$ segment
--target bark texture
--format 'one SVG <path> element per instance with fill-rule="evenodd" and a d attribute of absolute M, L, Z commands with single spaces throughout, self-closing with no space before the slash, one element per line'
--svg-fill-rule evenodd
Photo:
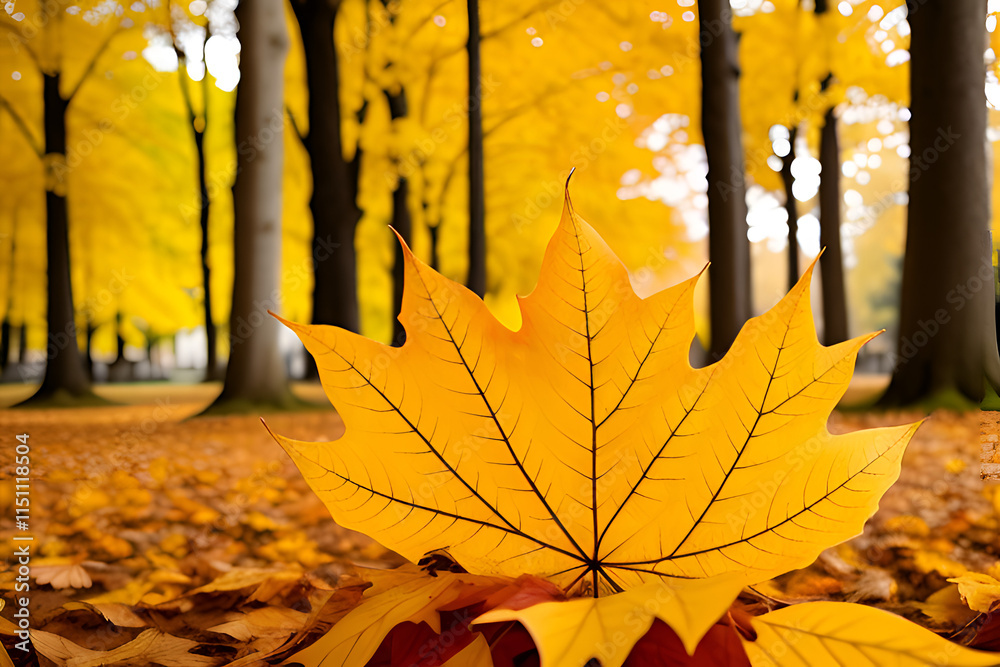
<path fill-rule="evenodd" d="M 482 119 L 482 99 L 479 10 L 479 0 L 468 0 L 468 38 L 467 42 L 469 93 L 468 117 L 469 131 L 469 231 L 467 287 L 482 298 L 486 291 L 486 245 L 485 212 L 484 145 Z"/>
<path fill-rule="evenodd" d="M 747 236 L 744 164 L 740 120 L 736 39 L 731 26 L 731 12 L 728 0 L 699 0 L 700 42 L 702 90 L 702 127 L 708 164 L 708 197 L 710 278 L 710 316 L 711 332 L 710 359 L 720 359 L 730 347 L 741 327 L 752 314 L 750 274 L 750 250 Z"/>
<path fill-rule="evenodd" d="M 45 373 L 40 388 L 26 403 L 39 402 L 55 399 L 84 399 L 92 396 L 91 386 L 78 345 L 72 292 L 69 249 L 68 208 L 66 196 L 66 176 L 65 159 L 67 142 L 66 121 L 68 102 L 60 92 L 60 73 L 43 74 L 43 113 L 45 152 L 47 160 L 46 220 L 47 296 L 47 341 Z"/>
<path fill-rule="evenodd" d="M 986 116 L 983 53 L 986 47 L 985 0 L 907 0 L 911 30 L 911 60 L 910 183 L 897 361 L 889 388 L 881 400 L 884 405 L 903 405 L 955 394 L 978 402 L 983 396 L 985 375 L 996 362 L 996 341 L 988 341 L 992 299 L 992 269 L 988 247 L 989 199 L 985 144 Z"/>
<path fill-rule="evenodd" d="M 356 229 L 361 216 L 357 202 L 360 149 L 351 160 L 345 160 L 342 136 L 338 55 L 334 43 L 334 32 L 340 1 L 336 0 L 305 0 L 293 3 L 304 47 L 309 100 L 308 104 L 309 132 L 302 140 L 310 159 L 313 182 L 310 206 L 314 224 L 313 257 L 314 265 L 313 323 L 334 325 L 356 332 L 360 330 L 355 243 Z"/>
<path fill-rule="evenodd" d="M 289 47 L 282 0 L 255 0 L 239 4 L 237 11 L 241 44 L 241 77 L 237 92 L 235 122 L 238 168 L 234 189 L 234 283 L 230 329 L 230 353 L 222 394 L 208 411 L 219 412 L 265 405 L 283 407 L 294 403 L 289 387 L 286 368 L 279 349 L 279 323 L 267 314 L 267 309 L 279 310 L 280 292 L 284 107 L 284 62 Z"/>

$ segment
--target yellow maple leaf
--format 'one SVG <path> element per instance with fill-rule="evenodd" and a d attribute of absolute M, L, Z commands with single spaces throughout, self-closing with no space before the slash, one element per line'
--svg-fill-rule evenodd
<path fill-rule="evenodd" d="M 902 453 L 917 424 L 832 436 L 825 426 L 830 413 L 847 388 L 858 350 L 872 334 L 826 348 L 818 344 L 809 303 L 812 268 L 772 310 L 747 322 L 725 359 L 704 368 L 693 369 L 687 359 L 694 332 L 693 295 L 697 277 L 641 300 L 635 293 L 626 269 L 597 233 L 576 214 L 567 194 L 562 219 L 547 248 L 537 288 L 519 303 L 523 326 L 514 332 L 500 324 L 472 292 L 432 270 L 404 247 L 406 288 L 400 318 L 407 331 L 406 344 L 396 349 L 331 326 L 290 324 L 317 362 L 325 392 L 343 417 L 347 433 L 334 443 L 307 443 L 275 435 L 340 525 L 366 533 L 414 562 L 434 550 L 446 550 L 471 574 L 515 577 L 525 572 L 546 577 L 570 595 L 601 596 L 659 583 L 727 576 L 726 599 L 681 595 L 679 606 L 687 620 L 674 627 L 690 649 L 736 595 L 741 583 L 756 583 L 812 562 L 823 549 L 857 535 L 898 473 Z M 580 608 L 580 621 L 597 610 Z M 560 654 L 551 643 L 542 653 Z M 531 629 L 537 643 L 541 627 Z"/>
<path fill-rule="evenodd" d="M 742 640 L 753 667 L 819 667 L 870 664 L 903 667 L 932 666 L 974 667 L 1000 664 L 1000 658 L 995 654 L 974 651 L 949 641 L 918 625 L 886 611 L 857 604 L 833 602 L 812 602 L 789 606 L 752 619 L 757 636 L 754 641 Z"/>

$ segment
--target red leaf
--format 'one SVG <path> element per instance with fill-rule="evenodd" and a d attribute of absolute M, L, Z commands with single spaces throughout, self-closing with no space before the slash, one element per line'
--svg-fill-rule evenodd
<path fill-rule="evenodd" d="M 714 667 L 720 665 L 735 667 L 751 667 L 738 636 L 729 625 L 717 624 L 713 626 L 699 644 L 693 656 L 688 656 L 678 636 L 669 626 L 657 619 L 651 628 L 634 647 L 623 667 Z"/>

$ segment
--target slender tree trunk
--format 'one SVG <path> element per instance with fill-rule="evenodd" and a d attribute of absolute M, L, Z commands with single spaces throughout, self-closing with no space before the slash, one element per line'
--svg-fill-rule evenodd
<path fill-rule="evenodd" d="M 847 340 L 849 333 L 849 328 L 841 237 L 841 199 L 840 182 L 841 174 L 840 149 L 837 128 L 837 116 L 831 106 L 826 112 L 820 138 L 821 181 L 819 191 L 820 227 L 820 246 L 825 249 L 820 261 L 820 268 L 824 329 L 823 340 L 826 345 L 831 345 Z M 829 10 L 828 0 L 816 0 L 814 10 L 820 16 Z M 821 82 L 821 91 L 826 91 L 834 78 L 830 72 Z"/>
<path fill-rule="evenodd" d="M 709 256 L 712 262 L 710 281 L 711 360 L 720 359 L 730 347 L 742 325 L 752 314 L 750 278 L 750 250 L 747 235 L 744 166 L 740 119 L 736 41 L 730 23 L 731 13 L 728 0 L 698 0 L 699 11 L 702 75 L 702 128 L 708 164 Z"/>
<path fill-rule="evenodd" d="M 393 207 L 392 226 L 405 242 L 410 243 L 412 235 L 412 220 L 408 205 L 408 180 L 405 175 L 399 173 L 396 187 L 392 194 Z M 393 268 L 393 311 L 395 315 L 392 345 L 400 346 L 406 341 L 405 328 L 399 318 L 402 306 L 404 283 L 404 258 L 402 248 L 397 243 Z M 391 119 L 396 120 L 404 117 L 408 114 L 405 88 L 396 93 L 386 93 L 389 104 Z"/>
<path fill-rule="evenodd" d="M 238 151 L 237 177 L 234 186 L 234 284 L 230 325 L 230 355 L 222 393 L 208 412 L 218 412 L 288 406 L 294 401 L 289 388 L 286 368 L 279 349 L 279 324 L 265 311 L 277 309 L 280 290 L 284 106 L 284 66 L 288 45 L 283 2 L 279 0 L 255 0 L 239 4 L 236 10 L 241 44 L 241 80 L 237 90 L 235 128 Z"/>
<path fill-rule="evenodd" d="M 43 74 L 43 89 L 45 153 L 52 161 L 47 175 L 46 206 L 46 248 L 48 284 L 47 291 L 47 362 L 41 387 L 26 403 L 64 398 L 76 399 L 93 397 L 78 345 L 72 293 L 69 251 L 68 208 L 65 194 L 66 121 L 67 102 L 60 93 L 60 74 Z"/>
<path fill-rule="evenodd" d="M 983 397 L 985 371 L 997 363 L 995 346 L 988 346 L 983 332 L 988 331 L 993 273 L 985 239 L 988 231 L 990 190 L 986 170 L 985 134 L 986 126 L 983 53 L 986 47 L 986 0 L 907 0 L 911 30 L 911 62 L 910 181 L 897 362 L 889 388 L 881 402 L 886 405 L 907 404 L 930 398 L 958 394 L 977 402 Z"/>
<path fill-rule="evenodd" d="M 356 332 L 360 330 L 355 243 L 356 229 L 361 216 L 357 203 L 360 150 L 351 161 L 345 160 L 341 130 L 340 88 L 338 58 L 334 42 L 334 31 L 340 0 L 306 0 L 293 3 L 303 41 L 309 97 L 308 109 L 309 131 L 303 142 L 310 158 L 313 182 L 310 205 L 314 226 L 313 256 L 314 266 L 313 323 L 334 325 Z"/>
<path fill-rule="evenodd" d="M 825 249 L 820 261 L 821 286 L 822 292 L 824 331 L 823 340 L 827 346 L 847 340 L 849 336 L 840 224 L 841 197 L 840 186 L 840 151 L 837 130 L 837 119 L 833 108 L 829 108 L 826 113 L 820 139 L 821 180 L 819 191 L 820 231 L 820 245 Z"/>
<path fill-rule="evenodd" d="M 96 328 L 89 320 L 86 325 L 85 365 L 88 379 L 92 382 L 94 382 L 94 369 L 93 346 L 93 339 Z"/>
<path fill-rule="evenodd" d="M 209 223 L 210 219 L 210 197 L 207 179 L 207 167 L 204 143 L 207 129 L 207 112 L 205 118 L 205 126 L 200 130 L 194 126 L 195 118 L 191 118 L 198 162 L 199 208 L 199 219 L 201 234 L 201 244 L 200 253 L 203 287 L 203 313 L 206 335 L 206 349 L 207 359 L 205 379 L 211 381 L 218 379 L 219 370 L 218 353 L 218 329 L 213 318 L 212 307 L 211 270 L 209 257 L 210 243 Z"/>
<path fill-rule="evenodd" d="M 18 341 L 18 351 L 17 360 L 18 364 L 25 364 L 27 361 L 27 325 L 24 323 L 18 328 L 19 332 Z"/>
<path fill-rule="evenodd" d="M 468 265 L 467 287 L 482 298 L 486 291 L 486 245 L 485 212 L 484 147 L 482 119 L 482 98 L 479 11 L 479 0 L 468 0 L 468 37 L 467 41 L 469 92 L 468 120 L 469 126 L 468 152 L 469 158 L 469 225 Z"/>
<path fill-rule="evenodd" d="M 789 142 L 791 147 L 787 155 L 782 158 L 782 166 L 781 175 L 785 192 L 785 200 L 784 207 L 787 215 L 788 237 L 787 274 L 787 286 L 789 291 L 797 282 L 800 274 L 797 233 L 798 229 L 798 217 L 797 206 L 793 191 L 794 178 L 790 167 L 795 158 L 794 149 L 798 129 L 793 127 L 789 132 Z"/>
<path fill-rule="evenodd" d="M 440 271 L 439 245 L 440 224 L 428 226 L 430 246 L 430 266 L 436 271 Z"/>

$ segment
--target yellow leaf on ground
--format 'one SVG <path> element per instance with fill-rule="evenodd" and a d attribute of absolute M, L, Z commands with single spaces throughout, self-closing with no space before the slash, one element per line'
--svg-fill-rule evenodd
<path fill-rule="evenodd" d="M 234 568 L 207 584 L 190 591 L 189 595 L 222 591 L 233 591 L 251 587 L 257 587 L 273 579 L 278 579 L 282 581 L 297 580 L 301 577 L 301 570 L 295 569 L 284 569 L 244 568 Z"/>
<path fill-rule="evenodd" d="M 757 635 L 756 641 L 742 640 L 753 667 L 839 667 L 861 665 L 908 667 L 930 666 L 981 667 L 1000 664 L 1000 655 L 975 651 L 949 641 L 920 626 L 892 613 L 863 605 L 834 602 L 810 602 L 790 606 L 752 619 Z"/>
<path fill-rule="evenodd" d="M 710 579 L 658 581 L 621 593 L 601 598 L 577 598 L 565 601 L 540 603 L 520 610 L 498 609 L 484 613 L 474 622 L 520 621 L 530 633 L 538 649 L 542 667 L 580 667 L 593 658 L 598 659 L 603 667 L 621 667 L 634 645 L 651 627 L 655 618 L 661 619 L 675 631 L 690 655 L 707 631 L 727 610 L 742 588 L 742 577 L 729 575 Z"/>
<path fill-rule="evenodd" d="M 246 642 L 258 637 L 280 637 L 287 636 L 302 628 L 308 617 L 305 613 L 282 607 L 263 607 L 243 613 L 234 613 L 226 614 L 227 622 L 208 628 L 209 631 L 226 634 L 238 640 Z"/>
<path fill-rule="evenodd" d="M 947 580 L 951 583 L 957 584 L 959 593 L 970 609 L 983 613 L 989 613 L 1000 598 L 1000 581 L 986 574 L 969 572 L 961 576 Z"/>
<path fill-rule="evenodd" d="M 962 599 L 957 585 L 951 585 L 943 588 L 930 595 L 924 602 L 914 602 L 913 605 L 937 624 L 955 629 L 960 628 L 976 617 L 977 613 L 969 608 Z"/>

